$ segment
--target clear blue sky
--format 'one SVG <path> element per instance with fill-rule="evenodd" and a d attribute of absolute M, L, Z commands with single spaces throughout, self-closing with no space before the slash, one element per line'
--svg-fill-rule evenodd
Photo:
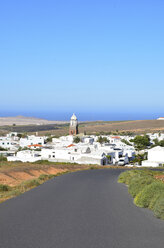
<path fill-rule="evenodd" d="M 19 114 L 37 112 L 79 112 L 138 113 L 148 113 L 156 115 L 164 112 L 164 0 L 158 0 L 66 0 L 6 0 L 0 2 L 0 83 L 1 87 L 0 102 L 0 115 L 11 112 Z"/>

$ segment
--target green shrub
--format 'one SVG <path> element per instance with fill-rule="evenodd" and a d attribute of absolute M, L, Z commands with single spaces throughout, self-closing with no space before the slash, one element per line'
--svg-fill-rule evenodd
<path fill-rule="evenodd" d="M 2 155 L 0 155 L 0 161 L 7 161 L 7 158 Z"/>
<path fill-rule="evenodd" d="M 145 186 L 150 184 L 156 180 L 152 179 L 154 178 L 150 176 L 145 175 L 147 176 L 142 176 L 144 175 L 140 176 L 141 175 L 137 176 L 131 179 L 130 182 L 128 190 L 130 194 L 134 197 L 141 191 L 142 191 Z"/>
<path fill-rule="evenodd" d="M 52 178 L 56 177 L 56 174 L 50 174 L 49 176 L 48 174 L 48 179 L 52 179 Z"/>
<path fill-rule="evenodd" d="M 50 175 L 45 174 L 41 174 L 38 179 L 40 180 L 44 180 L 42 181 L 47 180 L 48 180 L 49 176 Z"/>
<path fill-rule="evenodd" d="M 12 196 L 17 196 L 21 194 L 23 192 L 19 191 L 21 190 L 15 189 L 14 190 L 8 191 L 7 196 L 11 196 L 14 197 Z"/>
<path fill-rule="evenodd" d="M 0 184 L 0 192 L 3 192 L 11 190 L 9 189 L 11 188 L 7 185 Z"/>
<path fill-rule="evenodd" d="M 149 207 L 150 204 L 154 197 L 156 197 L 157 194 L 164 192 L 164 184 L 161 182 L 155 181 L 157 182 L 154 182 L 147 186 L 145 186 L 143 190 L 135 197 L 134 201 L 137 206 L 144 207 L 144 208 Z"/>
<path fill-rule="evenodd" d="M 56 176 L 57 175 L 51 174 L 41 174 L 38 179 L 42 181 L 45 181 L 50 179 Z"/>
<path fill-rule="evenodd" d="M 91 166 L 90 168 L 91 170 L 98 169 L 96 166 Z"/>
<path fill-rule="evenodd" d="M 35 187 L 40 185 L 40 183 L 38 179 L 34 179 L 30 180 L 23 182 L 19 185 L 19 187 L 21 190 L 25 190 L 30 188 Z"/>
<path fill-rule="evenodd" d="M 53 163 L 48 161 L 48 160 L 39 160 L 32 163 L 35 164 L 46 164 Z"/>
<path fill-rule="evenodd" d="M 118 179 L 119 184 L 120 183 L 124 183 L 128 185 L 132 179 L 136 174 L 139 174 L 139 171 L 135 170 L 128 170 L 130 171 L 126 171 L 122 173 L 121 173 Z"/>
<path fill-rule="evenodd" d="M 162 194 L 158 199 L 155 204 L 153 209 L 154 213 L 157 218 L 160 218 L 164 220 L 164 194 Z"/>
<path fill-rule="evenodd" d="M 149 209 L 153 210 L 155 205 L 157 201 L 161 196 L 161 193 L 160 192 L 156 194 L 151 200 L 149 205 Z"/>

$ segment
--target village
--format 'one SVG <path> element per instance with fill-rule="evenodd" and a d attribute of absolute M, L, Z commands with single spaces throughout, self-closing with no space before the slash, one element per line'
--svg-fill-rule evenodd
<path fill-rule="evenodd" d="M 69 135 L 57 138 L 53 136 L 48 136 L 28 135 L 24 137 L 23 135 L 15 132 L 8 133 L 5 137 L 0 137 L 0 152 L 1 156 L 6 157 L 8 161 L 35 162 L 41 160 L 46 160 L 52 162 L 58 162 L 97 165 L 107 165 L 130 166 L 154 167 L 163 166 L 164 162 L 164 149 L 161 145 L 164 139 L 164 133 L 148 133 L 142 137 L 143 136 L 130 136 L 126 135 L 122 136 L 110 135 L 103 135 L 99 136 L 95 135 L 88 135 L 79 133 L 78 126 L 78 120 L 75 114 L 73 114 L 70 120 Z M 149 143 L 141 145 L 143 141 Z M 140 139 L 144 139 L 141 143 Z"/>

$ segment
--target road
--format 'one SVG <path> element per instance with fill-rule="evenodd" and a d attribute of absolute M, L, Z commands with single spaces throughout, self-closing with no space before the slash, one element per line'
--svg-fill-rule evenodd
<path fill-rule="evenodd" d="M 0 204 L 0 247 L 3 248 L 164 248 L 164 221 L 159 220 L 154 217 L 151 211 L 145 209 L 139 208 L 134 205 L 131 197 L 128 193 L 125 185 L 117 183 L 117 178 L 121 171 L 116 169 L 103 169 L 99 170 L 93 170 L 71 173 L 55 178 L 24 194 Z"/>

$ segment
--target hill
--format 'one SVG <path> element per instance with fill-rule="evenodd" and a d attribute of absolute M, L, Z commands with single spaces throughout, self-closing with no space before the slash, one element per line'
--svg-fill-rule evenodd
<path fill-rule="evenodd" d="M 60 121 L 50 121 L 43 119 L 33 117 L 17 116 L 15 117 L 0 117 L 0 126 L 3 126 L 7 125 L 11 126 L 12 125 L 39 125 L 56 124 L 61 124 L 66 122 Z"/>

